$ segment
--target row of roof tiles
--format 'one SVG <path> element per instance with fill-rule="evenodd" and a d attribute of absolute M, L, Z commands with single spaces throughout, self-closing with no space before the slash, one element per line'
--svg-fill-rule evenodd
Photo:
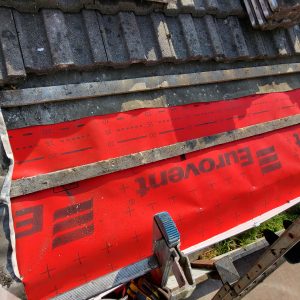
<path fill-rule="evenodd" d="M 280 29 L 269 32 L 255 31 L 247 19 L 242 19 L 232 16 L 222 19 L 207 15 L 203 17 L 193 17 L 189 14 L 181 14 L 176 17 L 168 17 L 161 13 L 154 13 L 144 16 L 138 16 L 131 12 L 121 12 L 115 15 L 106 15 L 94 10 L 83 10 L 79 13 L 64 13 L 59 10 L 45 9 L 35 14 L 21 13 L 11 9 L 0 8 L 0 44 L 0 83 L 5 84 L 11 83 L 18 79 L 25 77 L 28 72 L 35 73 L 45 73 L 61 69 L 71 69 L 86 70 L 103 66 L 124 67 L 135 63 L 156 64 L 166 61 L 177 63 L 191 61 L 206 61 L 210 60 L 230 62 L 238 60 L 251 60 L 295 55 L 300 53 L 300 29 L 298 25 L 288 29 Z"/>
<path fill-rule="evenodd" d="M 177 15 L 181 13 L 190 13 L 196 16 L 203 16 L 206 14 L 211 14 L 220 17 L 225 17 L 230 15 L 243 16 L 245 13 L 240 0 L 232 0 L 228 1 L 220 0 L 168 0 L 166 4 L 162 3 L 156 3 L 162 1 L 138 0 L 89 0 L 25 0 L 0 0 L 0 6 L 3 6 L 16 9 L 21 12 L 36 12 L 43 8 L 59 9 L 65 12 L 78 12 L 82 9 L 94 9 L 99 11 L 104 14 L 115 14 L 122 11 L 129 11 L 141 15 L 145 15 L 155 11 L 164 13 L 167 15 Z"/>

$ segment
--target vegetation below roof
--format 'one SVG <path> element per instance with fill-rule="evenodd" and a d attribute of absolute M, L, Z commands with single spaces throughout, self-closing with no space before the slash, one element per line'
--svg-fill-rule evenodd
<path fill-rule="evenodd" d="M 263 232 L 265 229 L 269 229 L 275 232 L 277 232 L 283 229 L 283 220 L 287 220 L 294 221 L 300 214 L 300 205 L 296 205 L 288 210 L 268 220 L 257 227 L 253 228 L 242 233 L 238 235 L 225 240 L 218 243 L 206 249 L 201 253 L 200 258 L 203 259 L 211 259 L 215 257 L 245 246 L 254 242 L 258 239 L 263 237 Z"/>

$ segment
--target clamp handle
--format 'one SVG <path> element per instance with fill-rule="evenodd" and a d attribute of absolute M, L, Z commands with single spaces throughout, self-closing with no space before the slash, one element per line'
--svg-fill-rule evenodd
<path fill-rule="evenodd" d="M 157 214 L 153 217 L 161 233 L 167 244 L 170 248 L 178 246 L 180 242 L 180 235 L 175 223 L 168 212 L 162 212 Z"/>

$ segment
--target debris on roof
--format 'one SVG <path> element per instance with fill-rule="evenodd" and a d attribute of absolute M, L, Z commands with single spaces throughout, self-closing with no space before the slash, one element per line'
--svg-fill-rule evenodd
<path fill-rule="evenodd" d="M 300 23 L 300 1 L 298 0 L 243 0 L 250 19 L 251 23 L 254 28 L 259 28 L 265 30 L 271 30 L 276 28 L 281 27 L 287 28 Z"/>

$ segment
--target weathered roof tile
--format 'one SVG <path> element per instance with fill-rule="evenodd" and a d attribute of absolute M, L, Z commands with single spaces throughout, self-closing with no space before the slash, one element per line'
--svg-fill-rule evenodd
<path fill-rule="evenodd" d="M 5 72 L 8 79 L 12 79 L 21 78 L 26 76 L 26 74 L 24 66 L 17 34 L 13 18 L 12 11 L 9 9 L 0 8 L 0 37 L 3 60 L 3 63 L 5 68 Z"/>
<path fill-rule="evenodd" d="M 60 10 L 44 9 L 37 13 L 22 13 L 6 8 L 0 8 L 0 14 L 6 21 L 0 24 L 1 37 L 0 66 L 2 83 L 8 83 L 14 78 L 26 76 L 25 72 L 36 73 L 46 73 L 64 68 L 81 70 L 94 69 L 104 66 L 123 67 L 134 63 L 159 64 L 164 61 L 179 62 L 186 62 L 194 60 L 202 61 L 209 60 L 230 62 L 236 60 L 272 59 L 278 57 L 295 55 L 300 53 L 300 28 L 296 26 L 288 30 L 283 29 L 270 32 L 254 30 L 246 19 L 231 16 L 226 18 L 217 18 L 211 15 L 206 15 L 202 17 L 195 17 L 190 14 L 181 14 L 175 17 L 167 16 L 162 13 L 153 13 L 143 16 L 138 16 L 131 12 L 120 12 L 115 15 L 106 15 L 94 10 L 83 10 L 79 13 L 64 13 Z"/>
<path fill-rule="evenodd" d="M 299 25 L 296 25 L 296 26 L 289 28 L 287 32 L 288 37 L 294 52 L 298 54 L 300 53 L 300 29 Z"/>
<path fill-rule="evenodd" d="M 206 25 L 206 29 L 209 35 L 209 39 L 212 46 L 213 51 L 213 55 L 217 61 L 218 60 L 221 59 L 225 57 L 225 54 L 223 48 L 222 41 L 220 33 L 218 26 L 218 20 L 214 18 L 210 15 L 207 15 L 203 17 Z"/>
<path fill-rule="evenodd" d="M 190 14 L 183 14 L 179 16 L 179 20 L 180 20 L 183 32 L 183 34 L 186 44 L 186 48 L 187 46 L 189 56 L 193 57 L 197 57 L 201 56 L 201 49 L 196 30 L 192 17 Z"/>
<path fill-rule="evenodd" d="M 147 16 L 136 16 L 137 25 L 138 25 L 141 30 L 140 31 L 140 35 L 143 42 L 143 46 L 145 51 L 146 58 L 146 62 L 150 64 L 155 63 L 160 59 L 160 53 L 156 34 L 156 30 L 154 30 L 153 24 L 152 22 L 151 15 Z"/>
<path fill-rule="evenodd" d="M 256 58 L 260 59 L 268 57 L 268 52 L 264 42 L 264 39 L 262 35 L 261 31 L 253 30 L 250 26 L 246 26 L 249 24 L 245 24 L 245 20 L 239 23 L 242 30 L 248 50 L 250 58 Z"/>
<path fill-rule="evenodd" d="M 193 18 L 193 21 L 195 25 L 195 29 L 196 29 L 199 42 L 201 49 L 201 58 L 204 60 L 212 59 L 214 56 L 212 44 L 210 41 L 209 31 L 207 29 L 207 23 L 204 18 Z"/>
<path fill-rule="evenodd" d="M 198 17 L 208 14 L 212 14 L 218 17 L 225 17 L 231 15 L 240 16 L 244 16 L 245 12 L 239 1 L 241 0 L 230 0 L 234 2 L 229 4 L 228 1 L 220 0 L 178 0 L 160 1 L 166 3 L 155 3 L 159 1 L 153 1 L 148 0 L 148 2 L 143 1 L 127 0 L 56 0 L 0 0 L 0 6 L 14 8 L 21 12 L 37 12 L 41 9 L 46 8 L 59 9 L 65 12 L 78 12 L 83 9 L 95 9 L 104 14 L 110 14 L 114 15 L 122 11 L 133 12 L 138 15 L 147 15 L 153 12 L 163 12 L 166 16 L 178 15 L 182 13 L 188 13 Z"/>
<path fill-rule="evenodd" d="M 119 14 L 120 22 L 123 33 L 130 59 L 131 62 L 136 62 L 145 61 L 146 57 L 145 52 L 140 34 L 140 30 L 137 24 L 135 16 L 132 12 L 120 12 Z"/>
<path fill-rule="evenodd" d="M 233 37 L 237 53 L 239 58 L 245 58 L 249 57 L 249 51 L 246 43 L 245 38 L 242 31 L 241 26 L 237 18 L 232 17 L 228 17 L 228 24 L 231 31 L 231 33 Z"/>
<path fill-rule="evenodd" d="M 171 34 L 168 27 L 165 17 L 162 13 L 158 13 L 156 14 L 151 14 L 151 17 L 153 25 L 156 35 L 161 54 L 162 59 L 166 59 L 175 58 L 175 53 L 171 39 Z"/>
<path fill-rule="evenodd" d="M 286 31 L 283 29 L 279 29 L 275 31 L 273 36 L 273 40 L 277 49 L 279 57 L 280 56 L 284 56 L 292 54 L 292 50 L 289 45 L 286 34 Z"/>
<path fill-rule="evenodd" d="M 4 66 L 3 59 L 4 61 L 1 50 L 0 53 L 0 86 L 4 84 L 4 80 L 5 76 L 4 71 Z"/>
<path fill-rule="evenodd" d="M 107 57 L 103 39 L 102 35 L 100 30 L 96 12 L 92 10 L 83 10 L 82 13 L 83 18 L 85 26 L 85 29 L 87 33 L 89 44 L 88 48 L 91 49 L 93 62 L 97 64 L 103 64 L 107 63 Z"/>
<path fill-rule="evenodd" d="M 52 60 L 48 42 L 44 24 L 43 19 L 41 14 L 30 14 L 20 13 L 14 10 L 13 13 L 15 22 L 24 63 L 26 70 L 44 71 L 48 70 L 52 68 Z"/>
<path fill-rule="evenodd" d="M 123 33 L 121 29 L 120 20 L 118 15 L 113 16 L 109 15 L 104 15 L 98 14 L 98 21 L 100 24 L 102 31 L 101 31 L 103 38 L 108 59 L 112 64 L 121 65 L 129 65 L 129 56 L 124 37 Z"/>
<path fill-rule="evenodd" d="M 67 67 L 69 65 L 73 65 L 74 61 L 72 49 L 70 43 L 72 37 L 68 33 L 65 21 L 66 19 L 66 15 L 64 15 L 62 11 L 58 10 L 43 9 L 42 12 L 44 22 L 47 36 L 50 48 L 52 59 L 55 66 L 63 67 Z"/>
<path fill-rule="evenodd" d="M 166 21 L 169 32 L 171 32 L 171 36 L 172 48 L 174 52 L 176 59 L 176 61 L 182 61 L 188 56 L 189 56 L 186 39 L 184 38 L 183 37 L 183 29 L 180 21 L 178 17 L 174 18 L 175 17 L 165 17 L 165 21 Z"/>

